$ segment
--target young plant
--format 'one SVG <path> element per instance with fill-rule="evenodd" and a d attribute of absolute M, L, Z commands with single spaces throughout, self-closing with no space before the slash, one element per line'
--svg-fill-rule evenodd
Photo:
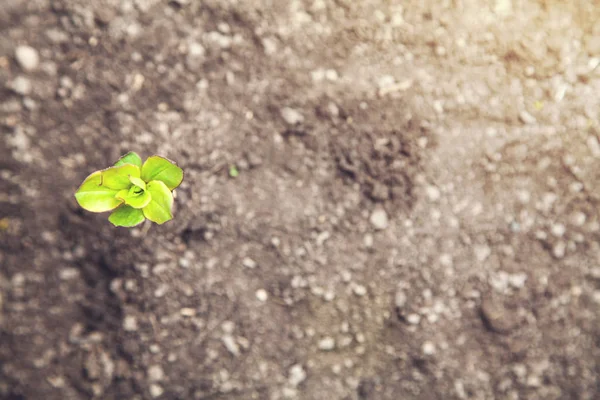
<path fill-rule="evenodd" d="M 183 170 L 174 163 L 165 158 L 155 155 L 148 158 L 143 164 L 139 155 L 134 152 L 129 152 L 120 158 L 112 167 L 95 172 L 88 176 L 76 192 L 75 197 L 79 205 L 86 210 L 93 212 L 104 212 L 114 210 L 109 217 L 109 221 L 116 226 L 129 227 L 135 226 L 147 219 L 158 224 L 162 224 L 172 219 L 173 191 L 183 181 Z"/>

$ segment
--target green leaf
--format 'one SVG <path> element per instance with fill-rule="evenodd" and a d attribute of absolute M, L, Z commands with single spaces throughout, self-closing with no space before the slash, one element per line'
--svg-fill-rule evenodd
<path fill-rule="evenodd" d="M 107 187 L 111 189 L 115 189 L 119 190 L 124 189 L 128 189 L 132 185 L 129 179 L 130 176 L 136 177 L 140 178 L 140 168 L 132 164 L 125 164 L 123 165 L 109 168 L 101 171 L 102 173 L 102 185 Z"/>
<path fill-rule="evenodd" d="M 102 212 L 109 211 L 119 206 L 123 201 L 114 197 L 118 191 L 101 185 L 102 183 L 102 171 L 96 171 L 87 177 L 76 192 L 75 197 L 79 205 L 86 210 L 93 212 Z"/>
<path fill-rule="evenodd" d="M 144 221 L 145 219 L 144 215 L 141 209 L 136 209 L 127 205 L 123 205 L 115 210 L 109 217 L 109 221 L 115 226 L 128 227 L 132 227 L 137 225 Z"/>
<path fill-rule="evenodd" d="M 128 153 L 122 156 L 114 165 L 115 166 L 120 166 L 126 164 L 132 164 L 137 166 L 141 168 L 142 164 L 142 162 L 141 158 L 137 153 L 133 152 L 128 152 Z"/>
<path fill-rule="evenodd" d="M 129 176 L 129 179 L 132 184 L 144 190 L 146 189 L 146 183 L 141 179 L 137 177 L 133 176 Z"/>
<path fill-rule="evenodd" d="M 123 200 L 126 204 L 132 206 L 133 208 L 140 209 L 148 205 L 151 200 L 151 196 L 149 192 L 142 190 L 136 186 L 133 186 L 130 190 L 124 189 L 117 193 L 116 197 Z M 142 191 L 136 194 L 136 190 L 140 190 Z"/>
<path fill-rule="evenodd" d="M 159 180 L 155 180 L 148 183 L 146 191 L 150 193 L 151 197 L 151 201 L 143 209 L 144 216 L 150 220 L 158 224 L 161 224 L 172 219 L 172 214 L 173 196 L 166 184 Z"/>
<path fill-rule="evenodd" d="M 155 180 L 162 181 L 171 190 L 172 190 L 179 186 L 183 179 L 183 170 L 174 163 L 165 158 L 158 156 L 151 156 L 144 163 L 141 170 L 141 177 L 146 183 Z"/>

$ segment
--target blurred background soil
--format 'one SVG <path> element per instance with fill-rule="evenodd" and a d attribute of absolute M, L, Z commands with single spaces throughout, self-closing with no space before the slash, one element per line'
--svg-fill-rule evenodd
<path fill-rule="evenodd" d="M 545 1 L 539 0 L 288 0 L 1 0 L 0 17 L 0 398 L 8 400 L 133 399 L 301 399 L 305 400 L 412 399 L 600 399 L 600 141 L 600 3 L 596 0 Z M 72 194 L 89 172 L 106 167 L 129 150 L 170 157 L 186 170 L 186 179 L 177 192 L 175 219 L 162 226 L 146 225 L 130 230 L 113 228 L 104 216 L 80 210 Z M 240 173 L 235 179 L 228 172 L 233 165 Z"/>

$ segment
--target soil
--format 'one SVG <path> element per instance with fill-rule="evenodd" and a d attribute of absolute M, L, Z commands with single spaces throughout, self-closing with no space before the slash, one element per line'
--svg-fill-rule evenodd
<path fill-rule="evenodd" d="M 595 0 L 395 1 L 375 0 L 220 0 L 3 0 L 0 9 L 0 394 L 1 400 L 140 399 L 582 399 L 600 399 L 600 142 L 600 4 Z M 146 224 L 134 229 L 113 228 L 104 215 L 84 212 L 76 203 L 72 193 L 90 172 L 106 167 L 129 150 L 170 157 L 185 169 L 185 181 L 177 191 L 175 220 L 161 226 Z M 234 179 L 228 172 L 233 165 L 240 173 Z"/>

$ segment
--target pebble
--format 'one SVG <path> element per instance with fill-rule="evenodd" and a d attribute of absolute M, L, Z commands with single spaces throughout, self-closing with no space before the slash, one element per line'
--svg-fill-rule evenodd
<path fill-rule="evenodd" d="M 263 289 L 258 289 L 255 294 L 257 299 L 262 302 L 263 302 L 267 301 L 268 297 L 268 295 L 267 291 Z"/>
<path fill-rule="evenodd" d="M 406 320 L 407 322 L 412 325 L 417 325 L 419 324 L 421 320 L 421 316 L 418 314 L 414 313 L 407 315 Z"/>
<path fill-rule="evenodd" d="M 528 112 L 524 110 L 519 113 L 519 118 L 522 123 L 527 124 L 533 124 L 537 122 L 536 118 Z"/>
<path fill-rule="evenodd" d="M 562 237 L 564 234 L 566 230 L 566 226 L 560 223 L 556 223 L 551 226 L 551 233 L 556 237 Z"/>
<path fill-rule="evenodd" d="M 369 248 L 373 247 L 374 243 L 374 240 L 373 235 L 369 234 L 366 234 L 363 239 L 363 243 L 365 247 Z"/>
<path fill-rule="evenodd" d="M 323 351 L 330 351 L 334 349 L 335 347 L 335 341 L 336 340 L 331 337 L 326 337 L 322 339 L 321 339 L 318 344 L 318 348 Z"/>
<path fill-rule="evenodd" d="M 205 48 L 201 44 L 196 42 L 191 42 L 188 47 L 188 53 L 186 59 L 186 64 L 189 69 L 194 70 L 199 68 L 203 63 L 206 52 Z"/>
<path fill-rule="evenodd" d="M 15 56 L 16 60 L 22 69 L 29 72 L 34 70 L 38 68 L 40 62 L 40 58 L 37 50 L 29 46 L 24 45 L 16 47 Z"/>
<path fill-rule="evenodd" d="M 429 356 L 433 355 L 436 351 L 436 347 L 435 346 L 432 342 L 428 341 L 425 341 L 423 344 L 421 349 L 424 355 Z"/>
<path fill-rule="evenodd" d="M 295 125 L 300 124 L 304 122 L 304 117 L 298 110 L 288 107 L 283 107 L 285 108 L 281 109 L 280 113 L 285 122 L 290 125 Z"/>
<path fill-rule="evenodd" d="M 552 253 L 554 257 L 560 259 L 564 257 L 565 256 L 566 248 L 566 243 L 563 241 L 558 241 L 554 246 L 552 250 Z"/>
<path fill-rule="evenodd" d="M 373 227 L 377 230 L 383 230 L 387 228 L 389 224 L 388 216 L 385 210 L 381 208 L 376 208 L 372 213 L 369 220 Z"/>
<path fill-rule="evenodd" d="M 263 38 L 261 41 L 264 51 L 266 55 L 271 55 L 276 53 L 277 51 L 278 46 L 276 40 L 272 38 Z"/>
<path fill-rule="evenodd" d="M 257 267 L 257 262 L 252 259 L 248 257 L 245 257 L 242 261 L 242 265 L 246 268 L 253 269 Z"/>
<path fill-rule="evenodd" d="M 137 320 L 134 316 L 126 316 L 123 321 L 123 329 L 126 331 L 130 332 L 135 331 L 138 329 Z"/>
<path fill-rule="evenodd" d="M 294 387 L 298 386 L 301 383 L 306 379 L 306 372 L 303 367 L 303 366 L 299 364 L 294 364 L 289 370 L 289 376 L 288 380 L 290 384 Z"/>
<path fill-rule="evenodd" d="M 164 392 L 164 390 L 160 385 L 156 384 L 151 384 L 149 388 L 150 394 L 153 398 L 157 398 L 161 396 Z"/>
<path fill-rule="evenodd" d="M 154 366 L 149 367 L 147 372 L 149 381 L 154 382 L 160 381 L 163 380 L 164 376 L 164 372 L 161 366 L 157 365 L 152 365 Z"/>
<path fill-rule="evenodd" d="M 439 200 L 441 196 L 441 192 L 440 191 L 437 187 L 433 186 L 429 186 L 425 189 L 427 197 L 431 201 L 435 201 Z"/>
<path fill-rule="evenodd" d="M 500 299 L 491 297 L 487 298 L 484 298 L 481 305 L 481 314 L 484 321 L 489 329 L 495 332 L 502 333 L 507 333 L 516 327 L 517 323 L 510 312 L 505 307 Z"/>
<path fill-rule="evenodd" d="M 407 301 L 407 296 L 405 292 L 403 291 L 397 291 L 394 298 L 394 303 L 396 307 L 400 309 L 404 307 L 406 305 Z"/>
<path fill-rule="evenodd" d="M 196 310 L 193 308 L 186 308 L 188 307 L 180 309 L 180 314 L 185 317 L 192 317 L 196 315 Z"/>
<path fill-rule="evenodd" d="M 491 250 L 489 246 L 485 245 L 477 245 L 475 246 L 474 247 L 474 251 L 476 259 L 480 262 L 482 262 L 486 260 L 491 254 Z"/>
<path fill-rule="evenodd" d="M 13 91 L 18 94 L 25 96 L 25 95 L 29 95 L 32 91 L 32 84 L 30 80 L 22 76 L 18 76 L 12 81 L 10 86 Z"/>
<path fill-rule="evenodd" d="M 361 297 L 367 294 L 367 290 L 365 286 L 356 284 L 358 285 L 354 285 L 352 289 L 355 295 Z"/>
<path fill-rule="evenodd" d="M 587 218 L 585 213 L 578 211 L 574 212 L 571 216 L 571 223 L 574 225 L 579 227 L 584 225 L 586 221 Z"/>
<path fill-rule="evenodd" d="M 453 264 L 453 259 L 451 255 L 446 253 L 445 253 L 441 255 L 440 255 L 439 259 L 440 265 L 444 266 L 445 267 L 451 267 Z"/>
<path fill-rule="evenodd" d="M 231 354 L 235 356 L 239 356 L 240 355 L 240 351 L 239 347 L 234 338 L 232 335 L 226 334 L 221 339 L 225 347 Z"/>
<path fill-rule="evenodd" d="M 587 140 L 587 144 L 590 151 L 592 155 L 596 158 L 600 158 L 600 144 L 597 137 L 595 136 L 589 136 Z"/>

